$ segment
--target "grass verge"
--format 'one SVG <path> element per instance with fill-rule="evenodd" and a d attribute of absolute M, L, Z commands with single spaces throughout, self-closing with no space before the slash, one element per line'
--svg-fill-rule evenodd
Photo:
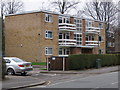
<path fill-rule="evenodd" d="M 32 62 L 32 65 L 41 65 L 45 66 L 46 64 L 46 62 Z"/>

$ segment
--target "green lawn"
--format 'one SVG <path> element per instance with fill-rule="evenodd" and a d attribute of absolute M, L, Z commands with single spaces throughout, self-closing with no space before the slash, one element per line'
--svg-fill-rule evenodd
<path fill-rule="evenodd" d="M 45 67 L 46 63 L 47 62 L 32 62 L 32 65 L 44 65 Z"/>
<path fill-rule="evenodd" d="M 47 68 L 40 68 L 40 70 L 47 70 Z"/>

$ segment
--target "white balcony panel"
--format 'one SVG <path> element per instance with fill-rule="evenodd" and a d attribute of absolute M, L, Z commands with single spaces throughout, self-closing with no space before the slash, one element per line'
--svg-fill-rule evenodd
<path fill-rule="evenodd" d="M 59 46 L 64 46 L 68 47 L 72 46 L 76 46 L 76 40 L 72 39 L 59 39 Z"/>
<path fill-rule="evenodd" d="M 87 42 L 94 43 L 98 43 L 98 41 L 84 41 Z"/>
<path fill-rule="evenodd" d="M 98 46 L 98 44 L 85 44 L 88 46 Z"/>
<path fill-rule="evenodd" d="M 86 30 L 86 32 L 100 32 L 100 30 Z"/>
<path fill-rule="evenodd" d="M 74 32 L 76 30 L 64 29 L 59 29 L 59 31 L 65 31 L 70 32 Z"/>
<path fill-rule="evenodd" d="M 62 26 L 60 26 L 59 29 L 65 29 L 76 30 L 76 28 L 74 27 Z"/>
<path fill-rule="evenodd" d="M 75 31 L 76 29 L 76 25 L 74 24 L 64 23 L 60 23 L 59 26 L 59 30 L 62 31 Z"/>
<path fill-rule="evenodd" d="M 85 41 L 87 46 L 98 46 L 98 41 Z M 100 42 L 99 43 L 100 45 Z"/>
<path fill-rule="evenodd" d="M 59 55 L 59 57 L 68 57 L 70 55 Z"/>
<path fill-rule="evenodd" d="M 99 27 L 87 27 L 87 28 L 99 30 L 102 28 Z"/>
<path fill-rule="evenodd" d="M 75 24 L 65 23 L 59 23 L 59 26 L 71 26 L 76 27 L 76 25 Z"/>
<path fill-rule="evenodd" d="M 94 48 L 94 46 L 86 46 L 78 45 L 75 47 L 87 48 Z"/>
<path fill-rule="evenodd" d="M 76 40 L 72 39 L 59 39 L 59 41 L 72 41 L 76 42 Z"/>
<path fill-rule="evenodd" d="M 89 34 L 96 34 L 100 33 L 100 30 L 86 30 L 86 33 Z"/>

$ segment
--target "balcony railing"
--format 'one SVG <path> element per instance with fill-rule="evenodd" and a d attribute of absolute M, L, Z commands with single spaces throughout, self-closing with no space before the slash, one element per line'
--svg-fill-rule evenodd
<path fill-rule="evenodd" d="M 62 31 L 75 31 L 76 29 L 76 25 L 75 24 L 63 23 L 59 23 L 59 30 Z"/>
<path fill-rule="evenodd" d="M 86 29 L 86 33 L 95 34 L 101 33 L 100 32 L 100 28 L 98 27 L 87 27 Z"/>
<path fill-rule="evenodd" d="M 98 27 L 95 27 L 91 26 L 93 27 L 88 27 L 86 28 L 93 29 L 97 29 L 98 30 L 102 28 Z"/>
<path fill-rule="evenodd" d="M 86 45 L 89 46 L 98 46 L 98 41 L 86 41 Z"/>
<path fill-rule="evenodd" d="M 69 47 L 76 46 L 76 40 L 72 39 L 59 39 L 59 46 L 64 46 Z"/>
<path fill-rule="evenodd" d="M 70 55 L 59 55 L 59 57 L 68 57 Z"/>

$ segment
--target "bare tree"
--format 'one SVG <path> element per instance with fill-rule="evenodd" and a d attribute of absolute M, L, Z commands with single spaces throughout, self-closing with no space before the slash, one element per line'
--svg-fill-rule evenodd
<path fill-rule="evenodd" d="M 94 0 L 94 2 L 91 2 L 86 3 L 86 6 L 84 12 L 85 10 L 85 15 L 86 15 L 94 19 L 94 20 L 98 20 L 103 21 L 107 23 L 107 29 L 106 27 L 107 31 L 109 28 L 109 24 L 115 23 L 117 20 L 116 21 L 117 17 L 116 18 L 117 14 L 116 16 L 117 12 L 117 7 L 116 9 L 117 6 L 112 2 L 99 2 L 101 1 L 98 2 Z"/>
<path fill-rule="evenodd" d="M 44 2 L 44 1 L 40 3 L 40 10 L 47 10 L 51 11 L 52 9 L 51 2 L 48 0 L 50 2 Z"/>
<path fill-rule="evenodd" d="M 120 29 L 120 0 L 118 3 L 118 26 Z"/>
<path fill-rule="evenodd" d="M 5 1 L 1 1 L 1 10 L 4 15 L 16 13 L 22 10 L 23 8 L 23 2 L 19 0 L 7 0 Z"/>
<path fill-rule="evenodd" d="M 94 20 L 98 20 L 106 22 L 106 43 L 109 43 L 108 42 L 108 33 L 110 29 L 111 31 L 111 24 L 114 24 L 114 26 L 116 22 L 117 24 L 117 13 L 118 15 L 117 5 L 115 5 L 112 1 L 110 2 L 105 2 L 99 1 L 95 0 L 97 1 L 93 0 L 95 1 L 86 3 L 86 6 L 84 12 L 85 10 L 85 15 L 86 15 L 94 19 Z M 106 48 L 107 48 L 107 44 L 106 44 Z"/>
<path fill-rule="evenodd" d="M 77 6 L 80 2 L 73 1 L 63 0 L 57 0 L 53 2 L 50 4 L 54 5 L 55 9 L 59 11 L 57 12 L 61 12 L 59 13 L 64 14 L 69 12 L 73 9 L 76 9 L 76 4 Z"/>

